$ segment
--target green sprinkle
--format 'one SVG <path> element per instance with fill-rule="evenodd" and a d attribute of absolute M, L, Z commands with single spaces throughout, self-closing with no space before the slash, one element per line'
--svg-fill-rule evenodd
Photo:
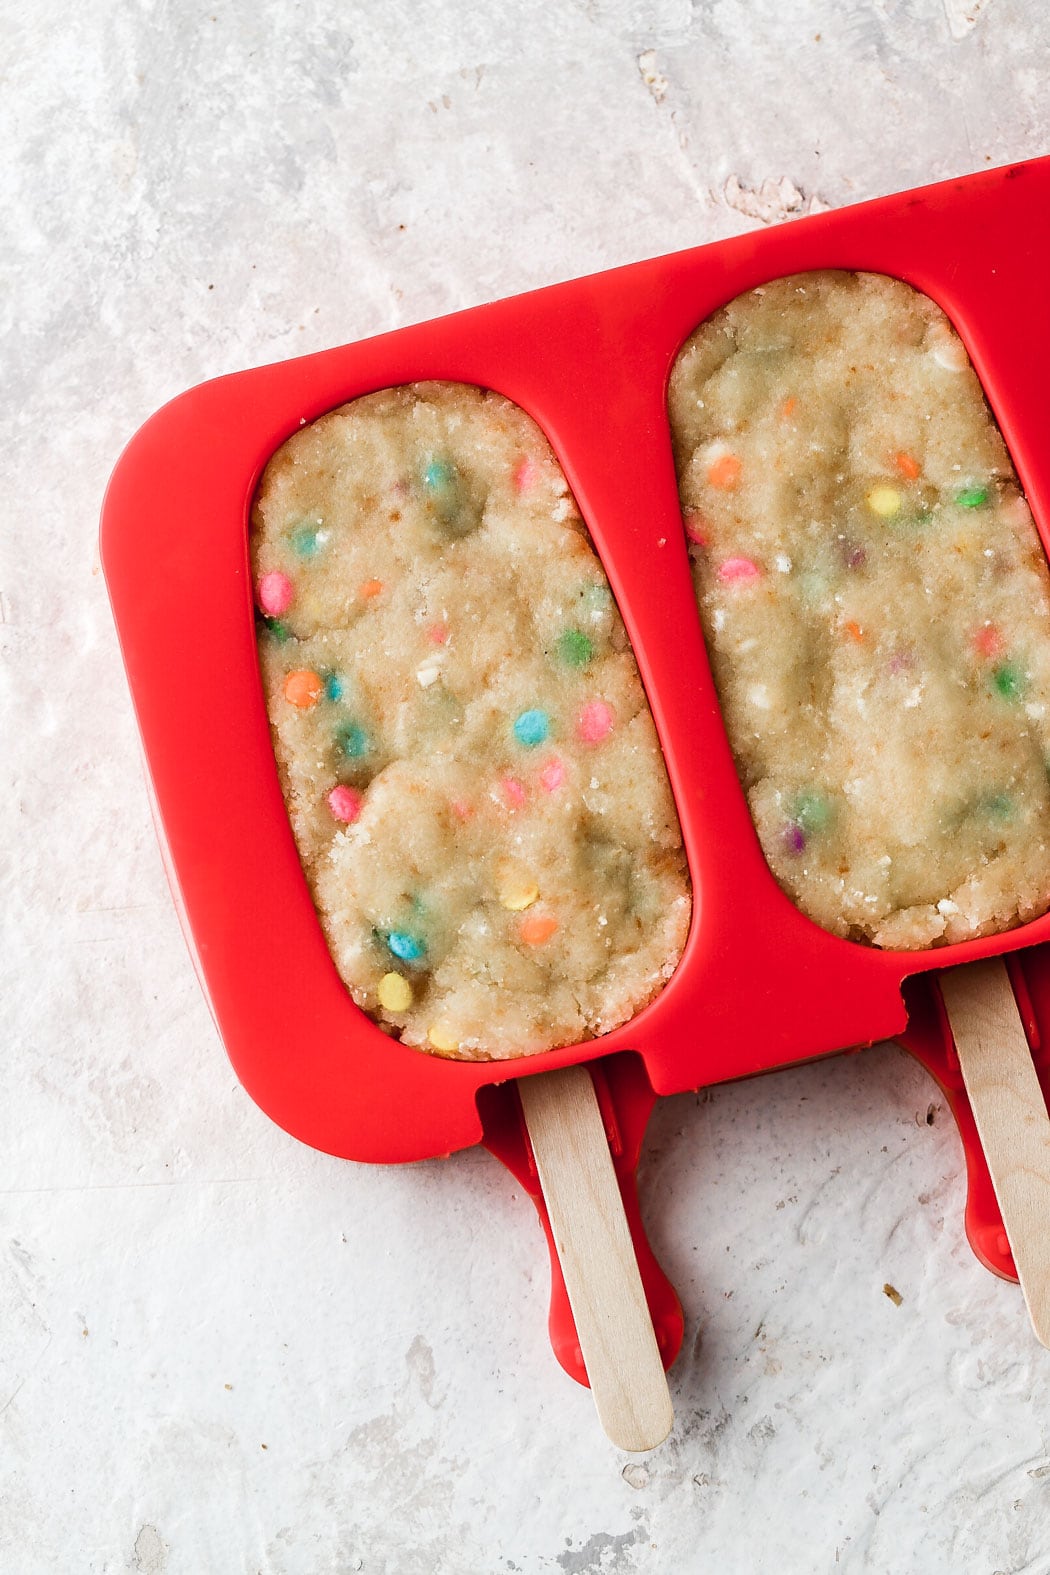
<path fill-rule="evenodd" d="M 335 743 L 346 758 L 354 759 L 362 757 L 369 749 L 368 737 L 364 729 L 358 724 L 352 722 L 341 725 L 335 732 Z"/>
<path fill-rule="evenodd" d="M 594 653 L 593 643 L 587 635 L 576 629 L 563 631 L 557 642 L 558 655 L 565 665 L 577 669 L 582 669 L 592 660 Z"/>
<path fill-rule="evenodd" d="M 973 509 L 980 508 L 989 502 L 989 488 L 981 486 L 972 486 L 964 489 L 956 494 L 956 503 L 963 508 Z"/>
<path fill-rule="evenodd" d="M 829 799 L 816 791 L 806 790 L 795 796 L 791 808 L 791 820 L 807 834 L 815 834 L 826 830 L 832 822 L 834 812 L 833 805 Z"/>
<path fill-rule="evenodd" d="M 280 619 L 268 616 L 261 616 L 260 621 L 278 644 L 284 644 L 291 636 L 291 631 L 287 623 Z"/>
<path fill-rule="evenodd" d="M 1013 702 L 1021 699 L 1026 691 L 1028 683 L 1027 676 L 1015 662 L 1005 661 L 992 668 L 991 681 L 994 691 L 1003 699 Z"/>

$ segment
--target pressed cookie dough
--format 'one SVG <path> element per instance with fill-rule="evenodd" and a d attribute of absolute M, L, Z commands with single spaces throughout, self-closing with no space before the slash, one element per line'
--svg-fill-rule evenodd
<path fill-rule="evenodd" d="M 1050 907 L 1050 576 L 1031 515 L 965 349 L 939 308 L 900 281 L 877 275 L 822 272 L 781 279 L 738 298 L 695 331 L 678 358 L 671 380 L 670 411 L 680 491 L 698 601 L 727 731 L 764 853 L 778 882 L 805 913 L 830 932 L 888 948 L 920 948 L 1003 931 Z"/>
<path fill-rule="evenodd" d="M 678 963 L 689 921 L 690 895 L 679 827 L 651 718 L 623 626 L 560 467 L 532 419 L 504 398 L 472 387 L 435 383 L 392 389 L 361 398 L 298 432 L 270 459 L 254 502 L 252 541 L 261 666 L 280 776 L 297 845 L 333 958 L 355 1001 L 405 1043 L 450 1057 L 508 1057 L 576 1042 L 619 1026 L 652 998 Z"/>

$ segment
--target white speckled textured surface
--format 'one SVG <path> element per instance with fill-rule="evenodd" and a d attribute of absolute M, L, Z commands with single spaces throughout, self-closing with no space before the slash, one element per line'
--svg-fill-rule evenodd
<path fill-rule="evenodd" d="M 0 179 L 6 507 L 0 542 L 1 725 L 7 786 L 1 805 L 4 1088 L 0 1108 L 0 1568 L 15 1575 L 343 1575 L 426 1575 L 812 1572 L 1043 1575 L 1050 1569 L 1050 1357 L 1030 1338 L 1018 1290 L 981 1270 L 962 1239 L 962 1151 L 932 1084 L 900 1051 L 887 1047 L 660 1106 L 641 1171 L 650 1232 L 688 1311 L 686 1346 L 671 1378 L 679 1424 L 667 1446 L 640 1460 L 613 1451 L 545 1342 L 547 1265 L 530 1204 L 482 1151 L 402 1170 L 349 1166 L 299 1147 L 252 1107 L 227 1066 L 183 948 L 152 834 L 129 705 L 95 553 L 97 507 L 120 445 L 158 404 L 194 381 L 803 212 L 1050 150 L 1046 14 L 1023 0 L 667 0 L 457 7 L 452 0 L 193 6 L 182 0 L 5 5 Z"/>

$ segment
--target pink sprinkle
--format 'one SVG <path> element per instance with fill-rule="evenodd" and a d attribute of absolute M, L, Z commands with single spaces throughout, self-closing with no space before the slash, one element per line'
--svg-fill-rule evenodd
<path fill-rule="evenodd" d="M 553 793 L 563 784 L 566 774 L 566 769 L 563 762 L 555 756 L 544 765 L 539 774 L 539 783 L 546 792 Z"/>
<path fill-rule="evenodd" d="M 915 665 L 914 655 L 908 650 L 902 649 L 894 653 L 888 663 L 888 671 L 893 674 L 913 669 Z"/>
<path fill-rule="evenodd" d="M 339 785 L 332 789 L 327 796 L 327 803 L 331 812 L 336 819 L 347 824 L 354 823 L 360 816 L 364 801 L 361 793 L 350 787 Z"/>
<path fill-rule="evenodd" d="M 510 808 L 515 809 L 523 807 L 526 801 L 526 795 L 523 785 L 516 779 L 508 777 L 501 780 L 500 787 L 505 801 Z"/>
<path fill-rule="evenodd" d="M 513 483 L 519 494 L 530 490 L 538 478 L 537 468 L 531 459 L 526 456 L 521 459 L 516 466 L 513 473 Z"/>
<path fill-rule="evenodd" d="M 703 547 L 707 546 L 709 541 L 708 532 L 708 523 L 704 516 L 697 510 L 687 510 L 683 517 L 684 528 L 688 539 L 692 542 Z"/>
<path fill-rule="evenodd" d="M 426 632 L 430 642 L 436 645 L 442 645 L 446 643 L 449 637 L 449 626 L 443 622 L 437 622 L 429 627 Z"/>
<path fill-rule="evenodd" d="M 753 561 L 745 557 L 732 557 L 723 561 L 719 568 L 718 573 L 720 579 L 725 582 L 742 584 L 752 582 L 761 576 L 761 570 Z"/>
<path fill-rule="evenodd" d="M 258 605 L 267 616 L 279 617 L 290 607 L 294 594 L 293 584 L 286 575 L 278 571 L 271 571 L 262 577 L 258 584 L 257 591 Z"/>
<path fill-rule="evenodd" d="M 587 743 L 597 743 L 606 737 L 613 727 L 614 715 L 612 708 L 603 700 L 593 700 L 586 703 L 580 710 L 576 719 L 576 733 L 580 740 Z"/>
<path fill-rule="evenodd" d="M 471 819 L 474 813 L 473 805 L 468 801 L 461 799 L 451 801 L 451 807 L 453 813 L 461 823 L 465 823 Z"/>

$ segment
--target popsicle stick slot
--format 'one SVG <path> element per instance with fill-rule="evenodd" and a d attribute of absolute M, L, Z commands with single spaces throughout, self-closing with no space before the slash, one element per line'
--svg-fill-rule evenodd
<path fill-rule="evenodd" d="M 1042 1345 L 1050 1347 L 1050 1120 L 1004 961 L 991 958 L 942 973 L 938 982 L 951 1026 L 961 1071 L 1033 1328 Z"/>
<path fill-rule="evenodd" d="M 657 1447 L 669 1434 L 674 1419 L 669 1392 L 593 1084 L 585 1067 L 578 1066 L 519 1080 L 517 1085 L 589 1381 L 601 1425 L 616 1447 L 636 1453 Z"/>

